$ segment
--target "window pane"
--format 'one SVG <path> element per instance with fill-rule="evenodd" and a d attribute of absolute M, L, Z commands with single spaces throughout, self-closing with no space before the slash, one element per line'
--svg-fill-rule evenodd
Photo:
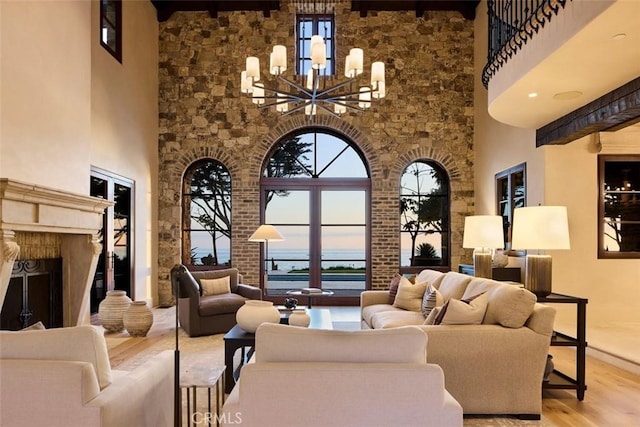
<path fill-rule="evenodd" d="M 309 191 L 301 191 L 281 190 L 275 191 L 267 190 L 267 204 L 265 214 L 265 220 L 267 224 L 309 224 Z"/>
<path fill-rule="evenodd" d="M 322 191 L 322 213 L 321 211 L 322 224 L 326 225 L 331 224 L 366 224 L 366 218 L 365 191 Z"/>

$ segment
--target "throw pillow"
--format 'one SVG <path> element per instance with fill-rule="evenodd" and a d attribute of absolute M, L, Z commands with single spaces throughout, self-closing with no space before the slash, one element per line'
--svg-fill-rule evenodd
<path fill-rule="evenodd" d="M 432 310 L 436 307 L 443 306 L 444 300 L 440 292 L 431 285 L 429 285 L 425 292 L 422 302 L 421 309 L 424 316 L 428 317 Z"/>
<path fill-rule="evenodd" d="M 389 296 L 388 303 L 392 305 L 394 304 L 395 298 L 397 294 L 398 288 L 400 281 L 401 275 L 398 273 L 396 273 L 391 280 L 389 292 Z"/>
<path fill-rule="evenodd" d="M 485 291 L 484 293 L 477 295 L 466 300 L 451 299 L 443 306 L 435 320 L 434 324 L 464 325 L 465 324 L 481 324 L 485 314 L 488 303 L 488 295 Z"/>
<path fill-rule="evenodd" d="M 21 329 L 21 331 L 34 330 L 44 330 L 46 329 L 42 321 L 39 321 L 25 328 Z"/>
<path fill-rule="evenodd" d="M 221 278 L 215 279 L 202 279 L 200 280 L 203 291 L 203 296 L 219 295 L 221 294 L 230 293 L 230 276 L 226 276 Z"/>
<path fill-rule="evenodd" d="M 423 324 L 426 325 L 434 325 L 435 321 L 436 318 L 442 308 L 443 307 L 439 306 L 433 309 L 430 313 L 425 320 Z"/>
<path fill-rule="evenodd" d="M 420 312 L 423 297 L 426 289 L 427 283 L 425 282 L 413 284 L 405 277 L 401 277 L 398 288 L 398 292 L 394 301 L 393 306 L 399 308 L 411 311 Z"/>

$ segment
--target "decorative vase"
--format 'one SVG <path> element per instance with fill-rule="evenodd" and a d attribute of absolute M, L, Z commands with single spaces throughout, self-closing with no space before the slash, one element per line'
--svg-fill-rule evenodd
<path fill-rule="evenodd" d="M 288 309 L 292 309 L 296 308 L 297 304 L 298 304 L 298 300 L 294 298 L 286 298 L 284 301 L 284 307 Z"/>
<path fill-rule="evenodd" d="M 508 257 L 504 252 L 503 250 L 497 250 L 494 252 L 493 259 L 493 265 L 494 267 L 503 268 L 507 266 L 509 261 Z"/>
<path fill-rule="evenodd" d="M 259 325 L 263 323 L 279 323 L 280 319 L 280 314 L 277 308 L 273 306 L 273 303 L 269 301 L 255 300 L 247 300 L 243 306 L 236 312 L 236 320 L 239 327 L 245 331 L 251 333 L 255 333 Z"/>
<path fill-rule="evenodd" d="M 145 301 L 133 301 L 130 305 L 129 309 L 124 313 L 123 320 L 124 327 L 131 336 L 136 337 L 145 337 L 153 324 L 153 315 L 151 311 L 147 306 Z"/>
<path fill-rule="evenodd" d="M 296 310 L 298 311 L 293 311 L 289 317 L 289 325 L 293 326 L 308 327 L 310 323 L 310 317 L 305 310 Z"/>
<path fill-rule="evenodd" d="M 131 303 L 131 299 L 127 296 L 125 291 L 117 290 L 112 291 L 108 291 L 105 299 L 99 304 L 98 315 L 100 321 L 105 330 L 111 332 L 121 332 L 124 328 L 123 318 Z"/>

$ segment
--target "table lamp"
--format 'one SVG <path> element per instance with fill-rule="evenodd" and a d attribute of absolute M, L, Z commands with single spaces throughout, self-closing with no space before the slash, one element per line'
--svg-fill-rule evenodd
<path fill-rule="evenodd" d="M 555 250 L 570 249 L 567 208 L 563 206 L 535 206 L 518 208 L 514 210 L 512 241 L 512 248 L 518 250 Z M 526 257 L 525 278 L 525 288 L 537 295 L 543 297 L 549 295 L 552 291 L 552 260 L 549 254 L 532 254 L 528 253 Z"/>
<path fill-rule="evenodd" d="M 475 216 L 469 216 L 465 218 L 463 241 L 463 248 L 473 248 L 474 271 L 476 277 L 492 278 L 492 253 L 494 248 L 504 248 L 504 238 L 502 220 L 502 216 L 490 215 L 479 215 Z"/>
<path fill-rule="evenodd" d="M 269 241 L 282 241 L 285 239 L 282 235 L 273 225 L 267 224 L 261 224 L 258 228 L 249 238 L 248 240 L 252 242 L 265 242 L 265 263 L 268 262 L 268 245 Z M 263 263 L 261 269 L 264 268 L 264 287 L 266 290 L 268 275 L 268 270 Z"/>

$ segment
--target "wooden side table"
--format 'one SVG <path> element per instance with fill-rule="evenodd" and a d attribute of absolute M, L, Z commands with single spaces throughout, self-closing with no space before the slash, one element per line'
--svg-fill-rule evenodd
<path fill-rule="evenodd" d="M 181 373 L 180 379 L 181 395 L 186 392 L 186 426 L 206 425 L 208 426 L 215 425 L 219 427 L 221 419 L 221 410 L 225 400 L 224 385 L 224 380 L 225 366 L 214 366 L 200 364 L 189 367 L 187 371 Z M 199 411 L 198 404 L 198 389 L 205 389 L 201 391 L 206 395 L 207 403 L 207 411 Z M 215 392 L 215 412 L 213 411 L 212 398 L 212 392 Z"/>
<path fill-rule="evenodd" d="M 521 271 L 520 267 L 492 267 L 492 279 L 499 281 L 507 281 L 521 283 Z M 457 272 L 473 276 L 475 276 L 475 270 L 474 265 L 466 264 L 459 264 Z"/>
<path fill-rule="evenodd" d="M 587 388 L 585 375 L 586 365 L 585 359 L 587 343 L 586 338 L 586 305 L 589 299 L 560 294 L 552 293 L 547 296 L 543 297 L 538 296 L 538 302 L 548 304 L 572 304 L 576 305 L 577 322 L 576 323 L 576 333 L 575 337 L 554 331 L 550 345 L 552 346 L 561 346 L 576 347 L 576 365 L 575 376 L 571 376 L 554 369 L 548 381 L 543 382 L 542 389 L 571 389 L 576 390 L 578 400 L 582 401 Z"/>

